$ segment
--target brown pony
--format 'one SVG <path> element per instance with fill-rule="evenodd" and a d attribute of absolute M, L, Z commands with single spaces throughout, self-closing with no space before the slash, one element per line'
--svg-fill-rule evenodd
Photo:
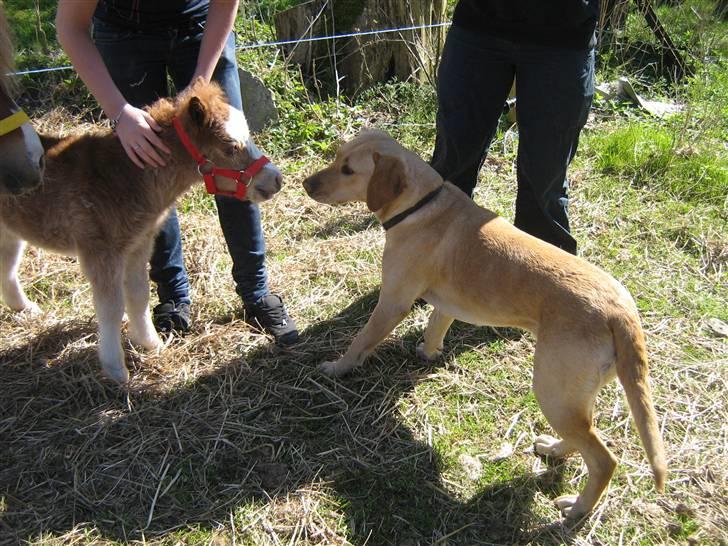
<path fill-rule="evenodd" d="M 42 180 L 44 162 L 42 145 L 27 116 L 17 105 L 12 98 L 13 84 L 10 74 L 13 70 L 13 49 L 7 21 L 0 5 L 0 194 L 18 194 L 36 187 Z"/>
<path fill-rule="evenodd" d="M 228 105 L 219 86 L 199 80 L 175 100 L 161 99 L 148 109 L 163 129 L 158 135 L 172 151 L 165 167 L 140 170 L 128 158 L 117 138 L 110 130 L 64 138 L 42 137 L 47 159 L 45 179 L 42 187 L 21 196 L 0 198 L 0 289 L 5 303 L 13 309 L 36 311 L 38 307 L 26 297 L 17 279 L 17 271 L 24 241 L 59 253 L 78 256 L 81 268 L 91 284 L 99 330 L 99 356 L 104 374 L 117 381 L 126 382 L 128 378 L 120 332 L 125 307 L 129 322 L 128 333 L 132 342 L 148 350 L 159 349 L 161 343 L 149 316 L 149 292 L 147 266 L 154 238 L 170 207 L 183 192 L 202 179 L 200 172 L 223 170 L 225 176 L 243 178 L 237 169 L 263 164 L 267 161 L 253 143 L 243 113 Z M 281 189 L 282 177 L 277 168 L 268 162 L 247 180 L 248 188 L 231 178 L 215 177 L 218 189 L 229 192 L 240 191 L 239 197 L 261 203 Z"/>

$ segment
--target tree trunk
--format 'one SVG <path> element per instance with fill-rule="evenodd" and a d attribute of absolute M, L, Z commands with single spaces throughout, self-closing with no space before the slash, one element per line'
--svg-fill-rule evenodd
<path fill-rule="evenodd" d="M 434 83 L 436 69 L 446 33 L 444 26 L 429 28 L 376 33 L 336 39 L 298 43 L 284 46 L 283 50 L 290 61 L 301 64 L 304 72 L 320 78 L 327 72 L 338 91 L 341 87 L 349 94 L 355 94 L 374 83 L 391 79 L 429 81 Z M 443 23 L 447 0 L 311 0 L 275 15 L 278 40 L 286 40 L 395 29 Z"/>

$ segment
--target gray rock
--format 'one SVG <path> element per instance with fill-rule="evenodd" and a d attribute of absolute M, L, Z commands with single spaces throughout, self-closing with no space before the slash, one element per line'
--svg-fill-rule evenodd
<path fill-rule="evenodd" d="M 241 96 L 243 104 L 243 108 L 251 131 L 255 133 L 259 132 L 267 125 L 278 120 L 278 113 L 274 104 L 272 94 L 265 86 L 261 80 L 246 70 L 239 69 L 240 84 Z"/>

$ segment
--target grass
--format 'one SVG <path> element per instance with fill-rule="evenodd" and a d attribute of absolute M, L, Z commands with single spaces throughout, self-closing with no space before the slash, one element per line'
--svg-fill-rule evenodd
<path fill-rule="evenodd" d="M 509 544 L 542 543 L 599 544 L 726 543 L 728 344 L 707 327 L 708 318 L 728 319 L 727 269 L 728 239 L 725 183 L 728 69 L 722 59 L 704 65 L 680 87 L 656 78 L 653 89 L 688 106 L 676 119 L 656 120 L 622 104 L 597 102 L 572 170 L 572 226 L 583 256 L 618 277 L 637 299 L 647 335 L 655 402 L 668 449 L 670 475 L 666 494 L 657 494 L 620 387 L 612 383 L 601 392 L 594 418 L 620 462 L 608 493 L 593 514 L 574 527 L 562 522 L 552 499 L 582 487 L 586 469 L 579 458 L 553 462 L 533 455 L 532 438 L 550 431 L 530 391 L 533 338 L 516 330 L 480 328 L 457 322 L 447 336 L 443 360 L 424 364 L 414 354 L 430 309 L 416 308 L 356 374 L 338 381 L 318 374 L 316 364 L 339 355 L 366 321 L 377 300 L 383 232 L 363 205 L 326 207 L 308 199 L 299 184 L 307 174 L 324 165 L 342 140 L 368 125 L 384 128 L 426 158 L 432 152 L 435 99 L 431 87 L 409 84 L 385 83 L 352 100 L 320 94 L 267 50 L 242 53 L 240 63 L 258 73 L 274 93 L 282 120 L 257 139 L 286 175 L 284 191 L 262 207 L 272 288 L 283 295 L 302 332 L 302 343 L 284 352 L 242 321 L 229 272 L 231 264 L 210 198 L 198 187 L 180 202 L 186 261 L 192 281 L 194 329 L 187 337 L 171 339 L 161 355 L 145 355 L 127 347 L 132 383 L 125 391 L 101 379 L 95 353 L 95 323 L 90 293 L 74 260 L 29 248 L 20 273 L 29 294 L 46 312 L 37 319 L 0 310 L 0 543 L 59 544 Z M 24 103 L 42 131 L 80 131 L 101 117 L 80 83 L 68 73 L 24 80 Z M 502 126 L 474 195 L 477 202 L 513 218 L 516 132 Z M 239 31 L 253 40 L 272 36 L 263 18 L 238 20 Z M 669 12 L 659 11 L 679 36 L 694 11 Z M 715 20 L 703 29 L 713 51 L 724 27 Z M 24 50 L 31 51 L 32 31 L 15 26 Z M 680 41 L 701 51 L 709 46 L 693 33 Z M 5 6 L 19 14 L 33 4 L 14 1 Z"/>

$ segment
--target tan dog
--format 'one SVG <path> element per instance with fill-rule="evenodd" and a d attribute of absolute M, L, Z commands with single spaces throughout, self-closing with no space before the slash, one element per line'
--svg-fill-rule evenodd
<path fill-rule="evenodd" d="M 479 207 L 458 188 L 444 181 L 428 164 L 381 132 L 368 131 L 342 146 L 332 164 L 304 181 L 305 189 L 314 200 L 330 204 L 364 200 L 387 229 L 382 268 L 382 284 L 378 303 L 368 322 L 338 362 L 324 362 L 320 368 L 329 375 L 341 376 L 359 365 L 405 316 L 418 296 L 435 306 L 417 353 L 428 361 L 441 355 L 444 336 L 454 319 L 481 325 L 517 327 L 531 331 L 537 338 L 534 360 L 533 389 L 544 414 L 562 440 L 542 435 L 535 440 L 536 452 L 558 458 L 576 450 L 581 453 L 590 475 L 582 494 L 559 497 L 556 502 L 565 516 L 577 517 L 590 512 L 606 489 L 617 463 L 592 425 L 593 404 L 599 389 L 617 375 L 622 383 L 653 472 L 657 489 L 663 491 L 666 473 L 664 449 L 651 398 L 645 342 L 635 304 L 625 288 L 605 272 L 583 260 L 520 231 L 491 211 Z"/>
<path fill-rule="evenodd" d="M 40 188 L 18 197 L 0 197 L 0 286 L 5 303 L 13 309 L 37 311 L 37 306 L 27 298 L 16 277 L 24 241 L 62 254 L 78 256 L 82 270 L 91 283 L 99 329 L 99 356 L 103 370 L 110 378 L 120 382 L 128 381 L 120 332 L 125 306 L 129 321 L 129 336 L 132 342 L 148 350 L 158 349 L 162 345 L 150 319 L 147 265 L 154 239 L 170 207 L 183 192 L 202 179 L 196 163 L 172 124 L 175 117 L 193 145 L 208 161 L 200 170 L 207 173 L 214 165 L 236 170 L 246 168 L 262 156 L 252 141 L 244 114 L 228 105 L 219 86 L 200 81 L 174 101 L 162 99 L 150 107 L 150 113 L 163 128 L 160 136 L 172 152 L 165 167 L 140 170 L 128 158 L 117 138 L 110 132 L 64 138 L 42 137 L 47 153 L 45 181 Z M 268 162 L 248 183 L 247 200 L 260 202 L 270 198 L 281 188 L 282 178 L 278 169 Z M 232 178 L 216 177 L 218 188 L 227 191 L 243 190 Z"/>

